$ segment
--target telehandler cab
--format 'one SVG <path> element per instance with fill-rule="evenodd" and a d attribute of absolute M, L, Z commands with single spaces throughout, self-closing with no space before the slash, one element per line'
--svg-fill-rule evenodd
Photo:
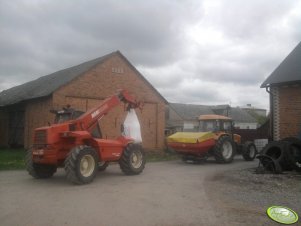
<path fill-rule="evenodd" d="M 145 166 L 145 156 L 141 145 L 137 143 L 130 137 L 121 136 L 114 140 L 102 138 L 101 132 L 98 123 L 99 120 L 122 102 L 125 104 L 128 110 L 132 108 L 141 108 L 142 104 L 139 102 L 125 90 L 121 90 L 115 95 L 107 98 L 96 107 L 84 113 L 73 109 L 69 106 L 61 111 L 51 111 L 56 114 L 54 124 L 35 129 L 34 134 L 33 146 L 28 151 L 26 157 L 26 168 L 29 174 L 35 178 L 49 178 L 55 173 L 58 167 L 64 167 L 67 175 L 67 180 L 76 184 L 86 184 L 92 182 L 98 170 L 105 170 L 109 162 L 118 162 L 122 171 L 128 175 L 133 175 L 141 173 Z"/>

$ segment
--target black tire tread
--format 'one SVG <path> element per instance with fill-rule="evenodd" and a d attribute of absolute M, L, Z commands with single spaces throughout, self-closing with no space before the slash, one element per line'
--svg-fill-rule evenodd
<path fill-rule="evenodd" d="M 289 146 L 289 142 L 285 141 L 271 141 L 273 142 L 269 142 L 263 149 L 261 154 L 266 155 L 270 157 L 281 166 L 282 170 L 292 170 L 293 168 L 293 166 L 289 163 L 288 158 L 288 152 L 287 150 Z M 278 148 L 281 152 L 279 156 L 275 156 L 276 152 L 273 152 L 269 150 L 274 148 Z"/>
<path fill-rule="evenodd" d="M 96 156 L 96 153 L 93 148 L 89 147 L 90 146 L 80 145 L 82 146 L 77 146 L 72 149 L 65 160 L 64 164 L 64 168 L 66 173 L 66 177 L 69 182 L 80 185 L 92 182 L 94 178 L 92 176 L 92 180 L 84 181 L 80 176 L 78 173 L 77 164 L 78 166 L 77 162 L 79 157 L 80 152 L 84 150 L 93 150 L 92 154 L 93 152 Z M 96 167 L 97 165 L 97 161 L 96 163 Z"/>
<path fill-rule="evenodd" d="M 25 166 L 28 173 L 33 177 L 37 179 L 44 179 L 52 177 L 53 175 L 56 171 L 57 167 L 54 165 L 38 164 L 33 162 L 32 157 L 32 153 L 31 149 L 28 149 L 26 154 L 25 157 Z"/>
<path fill-rule="evenodd" d="M 124 149 L 121 157 L 119 161 L 120 168 L 124 174 L 129 175 L 136 175 L 141 173 L 145 167 L 145 155 L 141 145 L 133 143 L 129 143 Z M 141 151 L 143 160 L 141 167 L 138 169 L 132 169 L 130 161 L 131 163 L 130 157 L 131 159 L 131 154 L 134 150 L 138 150 Z"/>
<path fill-rule="evenodd" d="M 82 147 L 81 146 L 77 146 L 71 151 L 70 152 L 65 160 L 64 164 L 64 168 L 66 173 L 66 177 L 68 181 L 77 184 L 81 184 L 83 183 L 79 180 L 78 179 L 76 173 L 76 162 L 75 164 L 78 155 Z"/>
<path fill-rule="evenodd" d="M 242 155 L 245 161 L 253 161 L 255 158 L 258 152 L 257 153 L 257 149 L 254 143 L 249 141 L 247 141 L 243 146 L 243 148 Z M 250 156 L 250 146 L 254 146 L 255 148 L 255 155 L 253 156 L 254 157 Z"/>
<path fill-rule="evenodd" d="M 229 136 L 225 135 L 222 135 L 217 141 L 213 149 L 214 156 L 217 162 L 220 163 L 230 163 L 232 162 L 235 155 L 235 146 L 233 141 Z M 232 149 L 233 151 L 232 155 L 228 160 L 224 159 L 223 155 L 222 154 L 222 146 L 225 141 L 229 141 L 232 145 Z"/>
<path fill-rule="evenodd" d="M 287 161 L 290 166 L 292 166 L 292 168 L 298 172 L 301 172 L 301 157 L 300 159 L 301 153 L 301 140 L 295 137 L 287 137 L 289 138 L 285 138 L 281 141 L 284 141 L 288 143 L 286 151 L 287 157 Z M 294 146 L 295 150 L 297 150 L 299 153 L 298 159 L 291 151 L 292 151 L 291 147 Z"/>

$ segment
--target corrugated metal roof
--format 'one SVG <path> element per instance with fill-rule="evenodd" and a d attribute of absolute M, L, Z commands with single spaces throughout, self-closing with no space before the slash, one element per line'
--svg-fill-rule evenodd
<path fill-rule="evenodd" d="M 37 79 L 23 84 L 18 86 L 13 87 L 7 90 L 2 91 L 0 94 L 0 106 L 4 106 L 14 104 L 25 100 L 37 98 L 47 96 L 51 94 L 56 90 L 62 86 L 68 83 L 77 77 L 81 75 L 108 58 L 116 52 L 114 52 L 104 56 L 69 68 L 61 70 L 45 76 L 43 76 Z"/>
<path fill-rule="evenodd" d="M 228 105 L 216 105 L 218 106 L 202 105 L 184 104 L 176 103 L 170 103 L 170 105 L 183 120 L 197 120 L 200 115 L 216 114 L 230 117 L 233 121 L 240 122 L 255 123 L 257 122 L 255 118 L 251 116 L 248 112 L 238 107 L 237 108 L 233 108 Z"/>
<path fill-rule="evenodd" d="M 170 107 L 174 109 L 179 116 L 184 120 L 197 120 L 198 117 L 203 114 L 214 114 L 214 113 L 209 106 L 201 105 L 186 104 L 176 103 L 170 103 Z"/>
<path fill-rule="evenodd" d="M 255 118 L 250 115 L 247 111 L 237 107 L 238 108 L 230 108 L 229 110 L 229 114 L 228 116 L 234 120 L 232 121 L 240 122 L 251 123 L 255 123 L 258 121 Z"/>
<path fill-rule="evenodd" d="M 271 74 L 266 80 L 262 83 L 261 88 L 271 86 L 272 84 L 287 83 L 297 82 L 301 82 L 301 41 L 294 49 L 282 62 Z"/>

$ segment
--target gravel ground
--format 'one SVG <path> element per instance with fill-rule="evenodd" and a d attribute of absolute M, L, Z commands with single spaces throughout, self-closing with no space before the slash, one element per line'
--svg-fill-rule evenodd
<path fill-rule="evenodd" d="M 231 225 L 280 225 L 277 223 L 272 221 L 267 217 L 265 212 L 267 208 L 273 205 L 287 206 L 297 212 L 300 217 L 301 213 L 301 175 L 294 172 L 286 172 L 282 174 L 255 174 L 255 168 L 248 168 L 250 169 L 236 170 L 232 170 L 207 178 L 207 183 L 206 190 L 218 209 L 223 209 L 221 217 L 227 217 L 228 221 L 234 223 Z M 300 221 L 294 225 L 301 225 Z"/>
<path fill-rule="evenodd" d="M 279 225 L 268 218 L 265 213 L 266 209 L 272 205 L 285 205 L 293 209 L 301 216 L 301 192 L 300 175 L 293 174 L 275 175 L 257 175 L 252 173 L 258 162 L 244 162 L 239 155 L 231 164 L 218 164 L 212 160 L 202 164 L 186 164 L 178 160 L 174 161 L 153 163 L 147 163 L 145 169 L 141 175 L 135 176 L 125 176 L 120 170 L 118 164 L 110 165 L 106 171 L 99 173 L 91 184 L 76 187 L 65 180 L 65 173 L 61 168 L 50 180 L 35 180 L 24 171 L 0 171 L 0 226 L 32 226 L 36 225 L 51 226 L 61 225 L 84 226 L 128 226 L 208 226 Z"/>

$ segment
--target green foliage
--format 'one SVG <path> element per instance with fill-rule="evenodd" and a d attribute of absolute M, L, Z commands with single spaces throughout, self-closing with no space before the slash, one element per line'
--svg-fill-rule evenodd
<path fill-rule="evenodd" d="M 268 117 L 260 115 L 258 115 L 253 109 L 249 109 L 247 110 L 250 115 L 254 118 L 255 118 L 258 124 L 262 125 L 267 121 Z"/>
<path fill-rule="evenodd" d="M 26 153 L 24 149 L 0 149 L 0 170 L 7 170 L 24 169 L 25 167 L 24 159 Z"/>

